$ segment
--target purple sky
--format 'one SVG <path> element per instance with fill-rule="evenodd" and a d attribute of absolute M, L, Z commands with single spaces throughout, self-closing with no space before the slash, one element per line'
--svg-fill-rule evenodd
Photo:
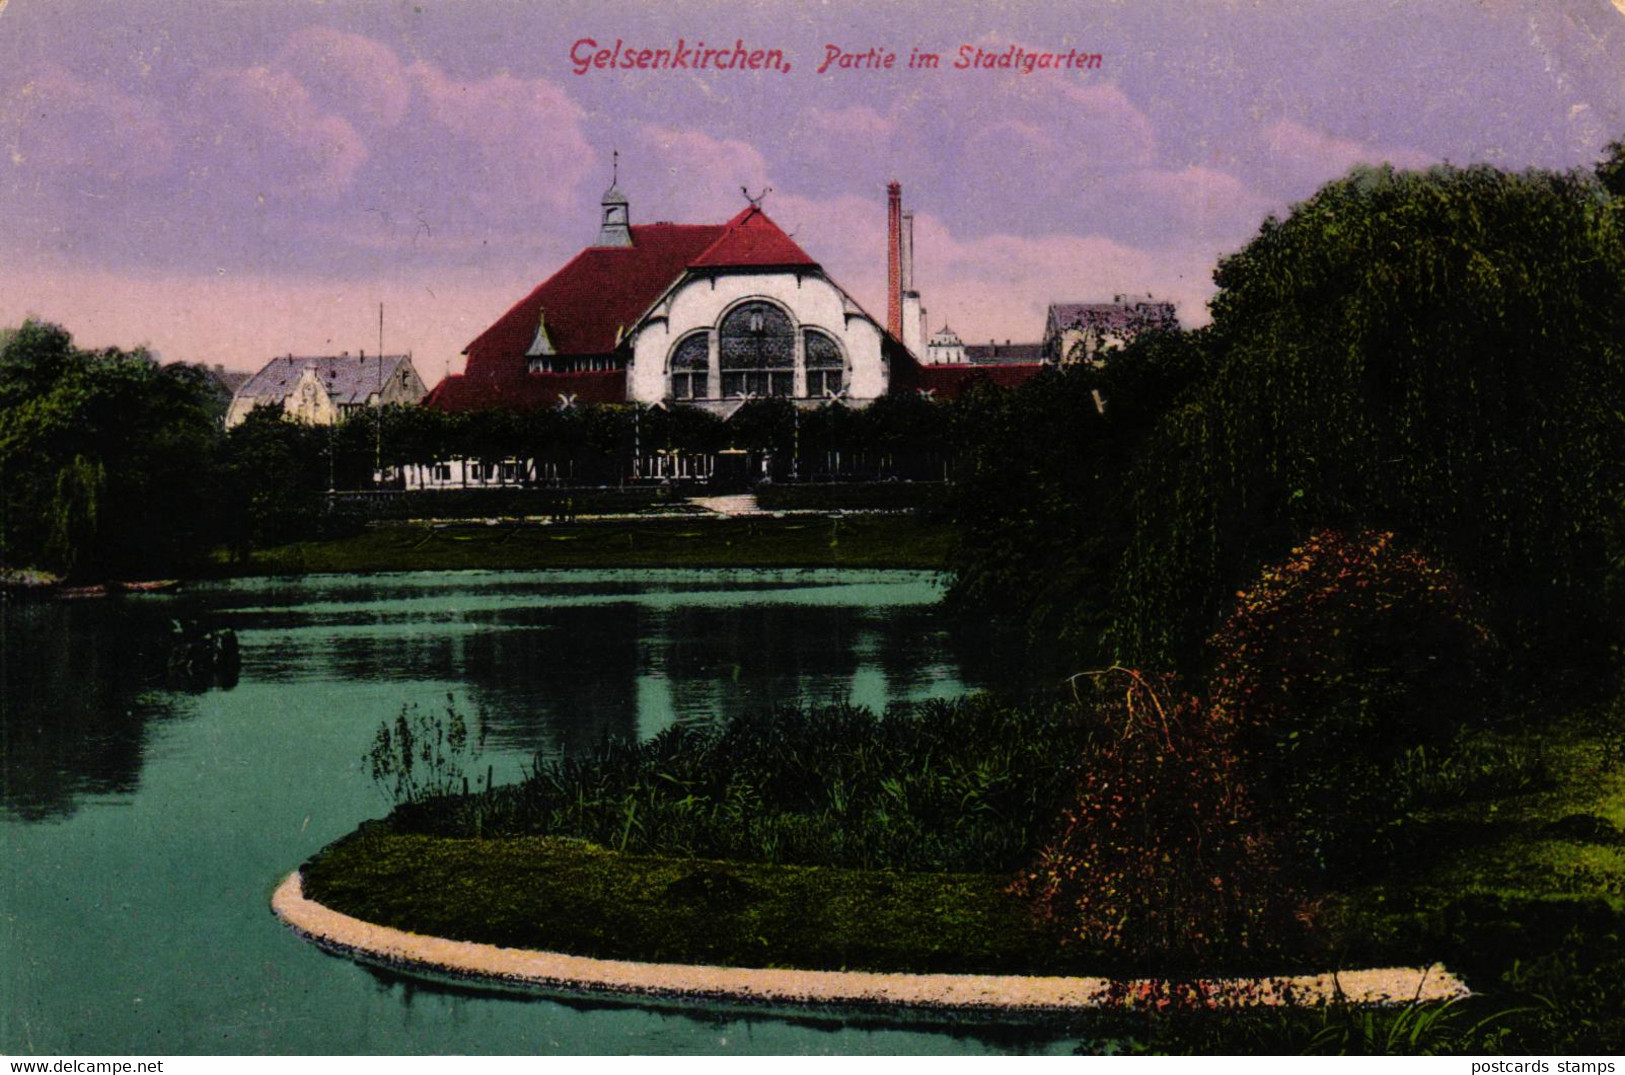
<path fill-rule="evenodd" d="M 1490 163 L 1510 168 L 1590 166 L 1610 139 L 1625 138 L 1625 0 L 1376 2 L 829 3 L 792 9 L 769 3 L 520 3 L 513 0 L 266 0 L 13 0 L 0 11 L 0 326 L 33 314 L 64 323 L 84 345 L 149 343 L 166 358 L 257 368 L 273 355 L 376 348 L 378 302 L 387 304 L 386 349 L 411 350 L 429 383 L 461 367 L 461 347 L 595 235 L 614 147 L 635 221 L 721 222 L 744 205 L 738 188 L 772 186 L 766 210 L 871 311 L 884 317 L 884 182 L 897 177 L 916 216 L 917 279 L 934 328 L 946 320 L 968 340 L 1037 338 L 1047 303 L 1147 291 L 1176 300 L 1186 324 L 1203 323 L 1215 258 L 1244 244 L 1260 223 L 1360 161 Z M 687 42 L 784 49 L 791 72 L 571 71 L 570 46 L 581 37 L 652 48 Z M 961 44 L 1101 53 L 1099 70 L 1037 73 L 901 69 L 912 47 L 942 52 L 946 69 Z M 827 44 L 899 51 L 897 70 L 815 73 Z"/>

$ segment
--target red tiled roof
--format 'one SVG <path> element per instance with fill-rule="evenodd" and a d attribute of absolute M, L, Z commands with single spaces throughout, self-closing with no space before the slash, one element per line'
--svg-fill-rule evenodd
<path fill-rule="evenodd" d="M 985 344 L 965 344 L 965 353 L 968 361 L 974 364 L 1027 364 L 1041 362 L 1045 356 L 1043 343 L 1010 343 L 1000 344 L 996 343 Z"/>
<path fill-rule="evenodd" d="M 818 265 L 757 206 L 751 205 L 727 223 L 721 236 L 691 263 L 691 268 L 732 268 L 801 267 L 814 268 Z"/>
<path fill-rule="evenodd" d="M 534 340 L 539 320 L 544 312 L 549 336 L 554 349 L 561 355 L 608 355 L 616 349 L 618 330 L 630 327 L 689 265 L 722 237 L 727 226 L 656 224 L 631 227 L 633 246 L 617 248 L 588 247 L 523 299 L 465 348 L 468 375 L 517 375 L 525 369 L 525 354 Z"/>
<path fill-rule="evenodd" d="M 1001 388 L 1014 388 L 1024 383 L 1046 367 L 1043 363 L 1021 363 L 1005 362 L 993 365 L 955 364 L 929 365 L 920 363 L 906 355 L 900 360 L 894 360 L 890 390 L 893 394 L 914 391 L 927 392 L 939 399 L 951 400 L 957 398 L 975 384 L 987 384 Z"/>
<path fill-rule="evenodd" d="M 445 377 L 423 400 L 423 405 L 450 412 L 496 409 L 525 410 L 557 405 L 562 398 L 571 397 L 576 405 L 625 403 L 625 370 L 558 373 L 522 373 L 516 376 L 470 373 Z"/>

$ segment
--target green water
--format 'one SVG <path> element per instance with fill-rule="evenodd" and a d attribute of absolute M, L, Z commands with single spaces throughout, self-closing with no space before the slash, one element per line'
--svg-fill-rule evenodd
<path fill-rule="evenodd" d="M 1042 1030 L 901 1028 L 882 1024 L 488 995 L 384 975 L 323 954 L 290 934 L 268 913 L 268 896 L 281 877 L 316 849 L 387 807 L 360 767 L 375 728 L 408 704 L 440 709 L 450 696 L 471 721 L 499 782 L 516 779 L 534 754 L 585 749 L 606 735 L 650 735 L 671 723 L 782 703 L 845 700 L 867 705 L 960 694 L 979 681 L 954 654 L 933 606 L 941 591 L 932 575 L 908 572 L 766 571 L 577 572 L 335 576 L 188 586 L 181 592 L 73 602 L 7 602 L 0 613 L 0 1052 L 11 1054 L 682 1052 L 956 1052 L 1069 1050 L 1074 1043 Z M 234 683 L 176 682 L 165 668 L 173 619 L 236 629 L 242 666 Z"/>

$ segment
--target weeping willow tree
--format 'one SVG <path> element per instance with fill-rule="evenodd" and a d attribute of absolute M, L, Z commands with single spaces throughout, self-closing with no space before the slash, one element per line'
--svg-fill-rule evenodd
<path fill-rule="evenodd" d="M 1258 568 L 1318 526 L 1382 527 L 1437 556 L 1477 588 L 1515 647 L 1572 655 L 1615 638 L 1618 606 L 1611 566 L 1621 551 L 1622 466 L 1625 462 L 1625 277 L 1620 202 L 1592 175 L 1440 167 L 1421 174 L 1361 169 L 1327 186 L 1283 220 L 1268 219 L 1248 247 L 1221 262 L 1216 274 L 1210 377 L 1161 422 L 1128 478 L 1131 534 L 1117 578 L 1113 643 L 1134 660 L 1191 666 L 1237 590 Z"/>
<path fill-rule="evenodd" d="M 77 455 L 58 472 L 50 516 L 49 551 L 70 575 L 86 560 L 94 557 L 98 541 L 100 505 L 106 481 L 105 466 L 99 461 L 87 460 L 83 455 Z"/>
<path fill-rule="evenodd" d="M 200 556 L 216 529 L 223 499 L 212 475 L 213 454 L 221 435 L 211 415 L 209 382 L 202 370 L 178 365 L 160 366 L 142 349 L 85 351 L 59 326 L 28 320 L 0 345 L 0 569 L 47 569 L 86 581 L 147 577 L 177 571 Z"/>

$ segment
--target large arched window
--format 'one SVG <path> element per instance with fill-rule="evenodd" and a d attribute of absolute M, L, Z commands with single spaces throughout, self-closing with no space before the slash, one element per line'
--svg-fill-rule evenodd
<path fill-rule="evenodd" d="M 722 396 L 730 397 L 747 395 L 790 397 L 794 391 L 795 345 L 794 327 L 786 313 L 768 302 L 754 301 L 742 304 L 729 313 L 720 326 L 719 337 Z"/>
<path fill-rule="evenodd" d="M 824 332 L 814 329 L 807 329 L 804 334 L 804 347 L 806 374 L 807 396 L 815 399 L 840 394 L 844 386 L 845 362 L 839 347 L 835 340 Z"/>
<path fill-rule="evenodd" d="M 670 363 L 671 377 L 671 396 L 675 399 L 701 399 L 709 397 L 709 335 L 705 332 L 698 332 L 690 335 L 682 340 L 673 351 Z"/>

